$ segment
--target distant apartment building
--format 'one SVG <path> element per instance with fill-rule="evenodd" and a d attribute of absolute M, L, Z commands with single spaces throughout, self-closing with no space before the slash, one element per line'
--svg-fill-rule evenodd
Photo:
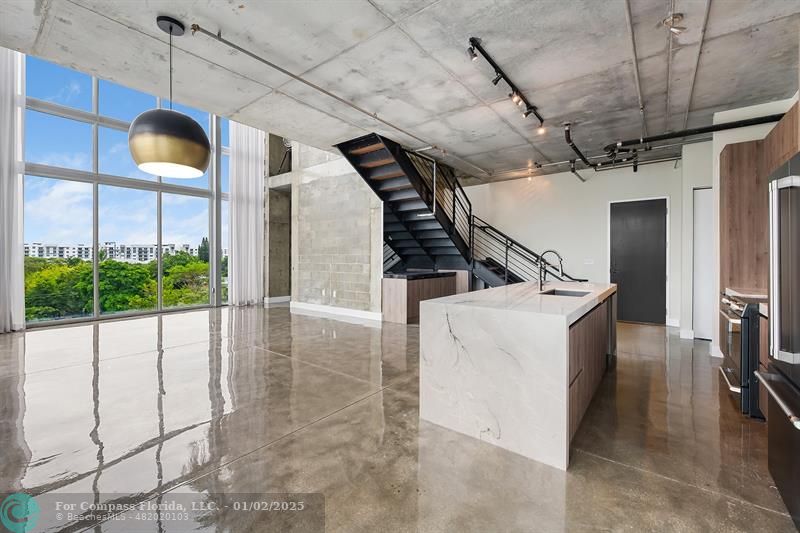
<path fill-rule="evenodd" d="M 133 263 L 144 263 L 156 260 L 158 246 L 154 244 L 127 244 L 112 242 L 105 242 L 98 245 L 102 257 L 119 261 Z M 29 257 L 35 257 L 51 259 L 58 258 L 63 259 L 78 258 L 84 260 L 93 260 L 93 249 L 92 245 L 79 244 L 75 245 L 59 244 L 27 243 L 24 246 L 24 256 Z M 198 257 L 198 246 L 187 244 L 162 244 L 162 254 L 171 255 L 182 251 Z M 227 249 L 222 249 L 222 256 L 226 257 L 228 253 Z"/>

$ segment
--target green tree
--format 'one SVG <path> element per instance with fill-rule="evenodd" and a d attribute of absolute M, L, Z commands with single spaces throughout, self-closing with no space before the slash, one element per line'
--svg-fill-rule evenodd
<path fill-rule="evenodd" d="M 200 261 L 207 263 L 209 262 L 209 242 L 207 237 L 203 237 L 201 242 L 198 248 L 198 257 Z"/>
<path fill-rule="evenodd" d="M 100 303 L 102 312 L 117 312 L 135 309 L 152 309 L 156 307 L 157 297 L 157 283 L 152 277 L 147 264 L 125 263 L 112 260 L 106 260 L 99 264 L 99 281 Z"/>
<path fill-rule="evenodd" d="M 92 265 L 89 261 L 56 259 L 26 258 L 26 275 L 25 284 L 26 306 L 26 319 L 33 320 L 85 315 L 92 313 Z"/>
<path fill-rule="evenodd" d="M 164 277 L 168 276 L 174 267 L 179 266 L 184 266 L 198 261 L 198 258 L 184 251 L 179 251 L 174 254 L 165 254 L 162 259 L 162 268 Z"/>

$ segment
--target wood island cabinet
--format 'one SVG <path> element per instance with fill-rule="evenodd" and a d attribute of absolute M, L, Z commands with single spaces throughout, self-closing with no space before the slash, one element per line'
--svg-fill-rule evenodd
<path fill-rule="evenodd" d="M 572 325 L 569 330 L 569 437 L 571 441 L 607 368 L 607 356 L 609 349 L 610 323 L 609 325 L 611 299 L 607 299 Z"/>

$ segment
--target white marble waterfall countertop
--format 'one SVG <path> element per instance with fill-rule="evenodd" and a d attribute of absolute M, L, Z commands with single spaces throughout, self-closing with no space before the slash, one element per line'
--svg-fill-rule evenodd
<path fill-rule="evenodd" d="M 512 284 L 506 286 L 464 293 L 446 297 L 423 301 L 421 306 L 429 303 L 438 304 L 471 306 L 547 315 L 560 315 L 565 317 L 568 325 L 573 323 L 616 291 L 616 284 L 583 282 L 556 282 L 547 282 L 542 290 L 546 291 L 554 289 L 574 291 L 588 291 L 586 295 L 579 297 L 542 294 L 537 281 Z"/>

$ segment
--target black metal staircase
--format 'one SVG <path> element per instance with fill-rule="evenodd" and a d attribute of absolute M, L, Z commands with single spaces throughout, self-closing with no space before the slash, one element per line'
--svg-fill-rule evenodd
<path fill-rule="evenodd" d="M 422 154 L 410 151 L 382 136 L 373 133 L 336 145 L 339 150 L 384 203 L 384 270 L 401 268 L 410 269 L 467 269 L 489 286 L 496 286 L 525 281 L 538 280 L 541 258 L 534 252 L 473 214 L 471 202 L 458 181 L 452 168 Z M 560 273 L 556 267 L 546 261 L 542 264 L 551 279 L 578 280 Z"/>

